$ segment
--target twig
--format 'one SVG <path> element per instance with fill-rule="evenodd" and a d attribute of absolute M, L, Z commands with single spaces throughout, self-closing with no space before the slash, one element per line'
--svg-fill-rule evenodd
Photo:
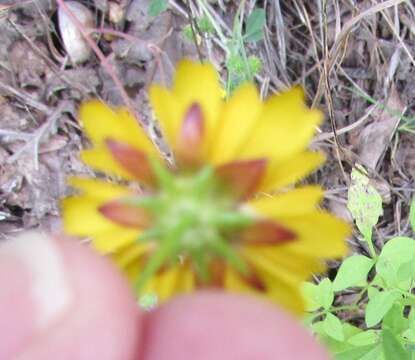
<path fill-rule="evenodd" d="M 25 134 L 26 138 L 26 143 L 18 150 L 11 156 L 7 159 L 7 163 L 12 163 L 16 161 L 23 153 L 29 150 L 33 149 L 34 153 L 34 157 L 35 169 L 37 170 L 39 165 L 38 156 L 39 145 L 40 145 L 42 139 L 56 123 L 64 111 L 65 112 L 70 111 L 67 102 L 62 102 L 57 108 L 50 113 L 45 123 L 40 126 L 34 133 L 30 134 Z M 3 133 L 6 131 L 8 130 L 4 130 Z M 20 136 L 23 137 L 23 134 Z"/>
<path fill-rule="evenodd" d="M 29 95 L 10 86 L 0 81 L 0 88 L 6 91 L 20 99 L 26 104 L 35 109 L 47 115 L 50 115 L 51 111 L 49 107 L 48 107 L 42 103 L 39 102 Z"/>
<path fill-rule="evenodd" d="M 341 153 L 344 154 L 343 147 L 340 143 L 337 132 L 333 107 L 333 103 L 331 94 L 330 77 L 330 73 L 328 61 L 324 61 L 322 78 L 323 78 L 328 110 L 332 131 L 334 136 L 337 159 L 338 165 L 347 184 L 349 180 L 344 169 L 341 159 Z M 327 17 L 328 19 L 327 12 L 328 12 L 327 7 L 327 0 L 323 1 L 323 21 L 324 25 L 323 29 L 323 51 L 325 55 L 328 55 L 328 48 Z"/>
<path fill-rule="evenodd" d="M 344 134 L 362 125 L 377 107 L 375 106 L 371 106 L 373 107 L 370 107 L 368 112 L 366 113 L 359 119 L 353 123 L 340 129 L 337 129 L 336 133 L 339 135 Z M 335 136 L 334 132 L 330 132 L 326 133 L 322 133 L 318 135 L 313 139 L 312 143 L 316 143 L 330 139 L 334 137 Z"/>

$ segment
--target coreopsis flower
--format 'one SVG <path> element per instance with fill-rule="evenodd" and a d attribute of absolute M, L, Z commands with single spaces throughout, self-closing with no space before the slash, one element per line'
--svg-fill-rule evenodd
<path fill-rule="evenodd" d="M 313 273 L 324 271 L 324 258 L 344 256 L 346 250 L 345 239 L 349 232 L 348 225 L 317 207 L 324 193 L 319 186 L 307 185 L 295 188 L 291 185 L 315 169 L 325 160 L 322 154 L 306 150 L 315 128 L 322 120 L 322 112 L 305 107 L 302 89 L 296 88 L 262 102 L 253 83 L 242 85 L 227 101 L 223 97 L 218 74 L 211 65 L 184 61 L 179 64 L 171 90 L 153 84 L 150 90 L 150 100 L 164 136 L 174 156 L 174 163 L 165 161 L 145 134 L 134 117 L 123 109 L 113 109 L 98 101 L 87 102 L 80 108 L 80 120 L 93 145 L 92 149 L 84 150 L 81 154 L 83 161 L 94 169 L 122 180 L 115 183 L 100 179 L 73 177 L 69 181 L 81 194 L 63 200 L 64 227 L 69 234 L 91 238 L 93 246 L 101 253 L 108 254 L 130 279 L 138 295 L 154 291 L 162 302 L 177 293 L 185 293 L 199 288 L 214 287 L 231 291 L 256 293 L 295 311 L 304 309 L 299 285 Z"/>

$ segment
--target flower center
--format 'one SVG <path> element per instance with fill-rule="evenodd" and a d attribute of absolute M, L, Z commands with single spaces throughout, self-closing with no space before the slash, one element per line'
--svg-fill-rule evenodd
<path fill-rule="evenodd" d="M 227 262 L 243 273 L 247 267 L 236 253 L 232 242 L 234 234 L 254 223 L 254 217 L 241 210 L 238 206 L 237 200 L 215 174 L 214 169 L 210 166 L 206 166 L 193 173 L 175 174 L 157 162 L 153 162 L 152 167 L 158 183 L 158 191 L 154 194 L 138 199 L 136 205 L 146 209 L 151 215 L 152 220 L 151 224 L 139 237 L 138 241 L 150 241 L 157 244 L 155 254 L 151 256 L 139 280 L 139 286 L 166 262 L 174 262 L 180 259 L 190 260 L 202 282 L 209 282 L 209 267 L 213 261 L 219 258 Z"/>

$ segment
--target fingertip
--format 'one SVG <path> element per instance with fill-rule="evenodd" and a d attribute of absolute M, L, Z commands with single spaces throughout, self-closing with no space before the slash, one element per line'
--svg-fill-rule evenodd
<path fill-rule="evenodd" d="M 144 360 L 182 360 L 191 359 L 206 360 L 211 359 L 242 360 L 259 359 L 263 360 L 290 359 L 328 360 L 329 356 L 323 348 L 317 344 L 310 334 L 298 324 L 295 320 L 272 304 L 253 298 L 214 292 L 201 292 L 191 296 L 185 296 L 172 301 L 146 316 L 143 355 Z"/>
<path fill-rule="evenodd" d="M 23 234 L 25 246 L 16 246 L 15 239 L 9 239 L 11 250 L 0 247 L 0 256 L 14 254 L 9 259 L 8 269 L 12 269 L 19 280 L 19 287 L 13 284 L 13 277 L 5 277 L 6 267 L 0 267 L 0 276 L 3 280 L 0 296 L 0 307 L 7 306 L 9 324 L 13 323 L 16 330 L 12 339 L 6 337 L 8 343 L 4 343 L 2 331 L 9 332 L 8 327 L 0 329 L 2 340 L 0 347 L 0 356 L 3 348 L 7 356 L 2 358 L 14 358 L 35 360 L 39 359 L 127 359 L 135 359 L 141 334 L 142 315 L 127 284 L 105 258 L 99 256 L 86 246 L 81 245 L 72 239 L 54 239 L 38 233 Z M 15 298 L 19 308 L 10 307 L 10 298 Z M 18 303 L 24 297 L 25 303 Z"/>

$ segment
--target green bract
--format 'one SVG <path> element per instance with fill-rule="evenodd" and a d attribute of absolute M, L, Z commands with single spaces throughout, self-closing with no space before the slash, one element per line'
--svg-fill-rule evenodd
<path fill-rule="evenodd" d="M 158 162 L 154 161 L 152 167 L 157 179 L 159 190 L 156 194 L 143 197 L 137 200 L 133 199 L 125 200 L 130 203 L 147 210 L 152 217 L 152 225 L 141 234 L 137 241 L 153 241 L 157 239 L 159 247 L 142 272 L 136 285 L 139 288 L 160 268 L 165 261 L 179 261 L 179 254 L 188 256 L 192 261 L 202 281 L 209 281 L 209 272 L 208 265 L 213 255 L 218 255 L 226 260 L 240 272 L 246 273 L 246 265 L 234 251 L 232 245 L 225 239 L 228 234 L 245 228 L 254 222 L 253 216 L 235 206 L 235 200 L 221 183 L 217 181 L 212 167 L 206 166 L 195 174 L 176 174 L 168 170 Z"/>

